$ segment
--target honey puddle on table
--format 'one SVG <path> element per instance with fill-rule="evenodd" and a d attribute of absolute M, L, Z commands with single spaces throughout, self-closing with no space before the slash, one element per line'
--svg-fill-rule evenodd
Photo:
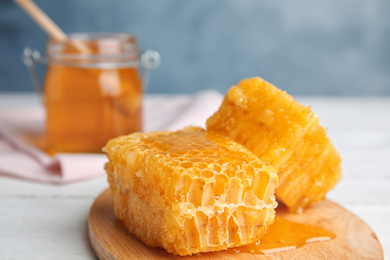
<path fill-rule="evenodd" d="M 276 217 L 274 222 L 268 229 L 266 236 L 259 242 L 247 245 L 229 249 L 228 253 L 236 253 L 243 252 L 257 254 L 270 254 L 289 250 L 297 248 L 309 243 L 330 240 L 337 236 L 331 231 L 320 227 L 293 222 L 280 217 Z"/>

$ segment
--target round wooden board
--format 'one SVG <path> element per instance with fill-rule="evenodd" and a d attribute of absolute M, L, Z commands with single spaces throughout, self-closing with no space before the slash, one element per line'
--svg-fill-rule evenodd
<path fill-rule="evenodd" d="M 384 255 L 382 247 L 377 237 L 371 228 L 363 221 L 355 215 L 334 202 L 327 200 L 322 201 L 315 206 L 307 210 L 302 214 L 291 214 L 282 206 L 278 206 L 277 215 L 295 222 L 314 225 L 326 228 L 332 231 L 336 234 L 336 238 L 330 241 L 311 243 L 296 249 L 288 251 L 266 255 L 243 253 L 232 254 L 224 251 L 205 253 L 185 257 L 177 256 L 167 253 L 164 249 L 148 247 L 131 235 L 121 221 L 116 218 L 113 209 L 113 200 L 109 190 L 107 189 L 96 199 L 91 208 L 89 216 L 89 235 L 91 243 L 97 255 L 101 260 L 123 259 L 383 259 Z"/>

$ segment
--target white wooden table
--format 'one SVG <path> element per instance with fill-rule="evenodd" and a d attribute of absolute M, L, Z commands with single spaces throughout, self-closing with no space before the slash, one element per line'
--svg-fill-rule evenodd
<path fill-rule="evenodd" d="M 376 233 L 383 246 L 387 260 L 390 256 L 390 101 L 390 97 L 358 97 L 354 98 L 336 97 L 298 97 L 297 100 L 307 105 L 311 105 L 313 109 L 322 118 L 322 125 L 328 127 L 328 132 L 343 158 L 343 171 L 344 177 L 334 190 L 329 193 L 328 197 L 356 214 L 368 223 Z M 92 259 L 96 257 L 90 245 L 87 232 L 87 221 L 89 209 L 96 196 L 108 186 L 104 177 L 67 185 L 53 185 L 31 182 L 0 176 L 0 259 Z M 0 93 L 0 109 L 38 106 L 34 95 L 6 95 Z M 166 105 L 177 103 L 185 103 L 188 98 L 181 96 L 163 96 Z M 153 97 L 148 96 L 146 102 Z"/>

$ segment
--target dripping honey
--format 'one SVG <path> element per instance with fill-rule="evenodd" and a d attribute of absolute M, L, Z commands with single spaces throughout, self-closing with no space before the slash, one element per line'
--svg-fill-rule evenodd
<path fill-rule="evenodd" d="M 142 115 L 141 111 L 142 95 L 142 85 L 138 69 L 136 65 L 138 53 L 134 37 L 123 35 L 106 36 L 85 40 L 83 37 L 79 43 L 83 44 L 88 53 L 81 53 L 71 41 L 60 46 L 61 49 L 53 49 L 47 53 L 49 57 L 47 74 L 45 79 L 44 92 L 46 111 L 46 135 L 47 149 L 49 153 L 66 152 L 99 152 L 108 140 L 114 137 L 142 130 Z"/>
<path fill-rule="evenodd" d="M 309 243 L 330 240 L 336 237 L 333 232 L 324 228 L 311 225 L 296 223 L 280 217 L 275 217 L 275 221 L 268 229 L 266 236 L 263 237 L 261 241 L 251 244 L 230 249 L 229 252 L 234 253 L 243 252 L 257 254 L 267 254 L 285 251 L 297 248 Z"/>

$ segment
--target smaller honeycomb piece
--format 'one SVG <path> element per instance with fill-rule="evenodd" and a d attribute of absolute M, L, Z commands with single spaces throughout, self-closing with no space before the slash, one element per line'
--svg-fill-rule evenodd
<path fill-rule="evenodd" d="M 217 132 L 228 137 L 245 146 L 260 158 L 263 162 L 271 164 L 278 171 L 279 185 L 276 191 L 276 199 L 288 206 L 290 211 L 299 212 L 305 208 L 325 198 L 326 193 L 335 186 L 341 177 L 341 159 L 338 153 L 327 136 L 326 131 L 319 123 L 319 117 L 311 111 L 311 109 L 297 102 L 288 94 L 260 78 L 243 79 L 239 84 L 229 89 L 218 111 L 207 120 L 207 130 Z"/>
<path fill-rule="evenodd" d="M 166 132 L 136 133 L 110 140 L 104 149 L 110 161 L 105 166 L 111 191 L 114 197 L 114 209 L 117 216 L 135 236 L 149 246 L 165 248 L 169 252 L 179 255 L 189 255 L 202 252 L 216 251 L 259 241 L 266 232 L 269 225 L 273 223 L 277 204 L 275 200 L 274 192 L 277 185 L 277 175 L 273 167 L 264 165 L 257 157 L 243 146 L 219 134 L 207 132 L 199 128 L 190 127 L 176 132 Z"/>

